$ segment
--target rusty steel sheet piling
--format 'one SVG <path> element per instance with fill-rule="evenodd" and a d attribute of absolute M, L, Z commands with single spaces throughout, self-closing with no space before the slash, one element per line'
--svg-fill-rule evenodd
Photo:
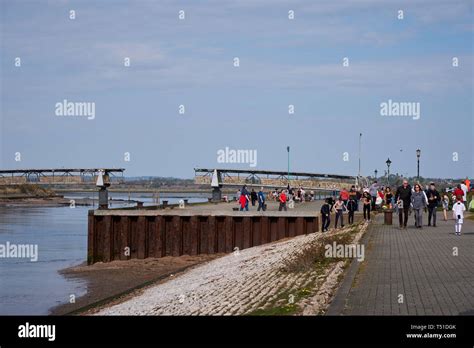
<path fill-rule="evenodd" d="M 286 238 L 312 233 L 319 231 L 319 215 L 306 212 L 233 212 L 216 214 L 203 212 L 149 211 L 145 210 L 110 210 L 106 211 L 90 210 L 88 216 L 88 264 L 118 260 L 157 258 L 168 256 L 195 255 L 202 254 L 227 253 L 267 243 Z"/>

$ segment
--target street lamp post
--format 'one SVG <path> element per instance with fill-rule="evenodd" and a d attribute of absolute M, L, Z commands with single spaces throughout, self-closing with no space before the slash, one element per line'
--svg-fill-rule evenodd
<path fill-rule="evenodd" d="M 287 146 L 288 160 L 288 186 L 290 183 L 290 146 Z"/>
<path fill-rule="evenodd" d="M 421 150 L 419 149 L 416 150 L 417 162 L 417 180 L 419 183 L 420 171 L 420 160 Z"/>
<path fill-rule="evenodd" d="M 378 171 L 376 168 L 374 171 L 375 177 L 375 181 L 377 179 L 377 175 Z"/>
<path fill-rule="evenodd" d="M 360 178 L 361 174 L 361 143 L 362 133 L 360 133 L 359 136 L 359 155 L 358 153 L 359 157 L 358 170 L 358 178 Z"/>
<path fill-rule="evenodd" d="M 388 185 L 390 184 L 389 180 L 390 170 L 390 166 L 392 162 L 389 158 L 388 158 L 386 162 L 387 166 L 387 181 Z"/>

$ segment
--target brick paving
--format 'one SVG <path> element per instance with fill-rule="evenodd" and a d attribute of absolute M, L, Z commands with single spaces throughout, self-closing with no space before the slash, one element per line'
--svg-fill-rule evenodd
<path fill-rule="evenodd" d="M 394 226 L 383 225 L 383 217 L 380 213 L 368 230 L 365 261 L 359 265 L 355 277 L 346 277 L 344 281 L 349 293 L 339 291 L 328 314 L 357 315 L 456 315 L 463 314 L 474 315 L 474 221 L 465 219 L 461 237 L 454 234 L 454 220 L 439 221 L 436 228 L 425 226 L 421 230 L 415 229 L 413 214 L 409 219 L 408 230 L 398 230 L 398 215 L 393 218 Z M 423 217 L 423 223 L 427 224 L 427 213 Z M 455 247 L 458 251 L 458 256 L 453 256 Z M 438 214 L 438 220 L 442 217 Z"/>

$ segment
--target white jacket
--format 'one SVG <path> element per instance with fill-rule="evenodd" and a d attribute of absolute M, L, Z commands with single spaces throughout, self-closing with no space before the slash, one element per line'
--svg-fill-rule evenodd
<path fill-rule="evenodd" d="M 456 218 L 457 223 L 463 223 L 464 213 L 465 209 L 466 210 L 465 206 L 461 201 L 460 203 L 459 201 L 454 204 L 452 209 L 453 211 L 453 216 L 455 220 Z M 457 217 L 459 216 L 460 218 Z"/>

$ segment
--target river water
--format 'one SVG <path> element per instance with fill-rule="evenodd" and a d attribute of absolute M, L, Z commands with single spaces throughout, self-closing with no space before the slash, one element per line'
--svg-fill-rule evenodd
<path fill-rule="evenodd" d="M 87 211 L 93 207 L 76 206 L 54 207 L 8 205 L 0 207 L 0 244 L 29 244 L 38 245 L 38 260 L 34 261 L 24 258 L 0 258 L 0 315 L 35 315 L 48 314 L 52 307 L 68 302 L 72 295 L 80 298 L 87 290 L 87 285 L 84 281 L 67 279 L 57 272 L 62 269 L 86 262 L 87 252 Z M 197 193 L 185 193 L 181 194 L 161 194 L 161 200 L 168 200 L 170 204 L 176 203 L 181 199 L 188 199 L 190 203 L 207 201 L 208 195 Z M 132 193 L 130 199 L 142 201 L 147 205 L 154 203 L 152 194 Z M 73 199 L 82 198 L 97 198 L 95 193 L 65 193 L 65 198 Z M 114 199 L 128 199 L 128 194 L 113 193 L 109 195 Z M 112 207 L 126 206 L 128 203 L 114 203 Z"/>

